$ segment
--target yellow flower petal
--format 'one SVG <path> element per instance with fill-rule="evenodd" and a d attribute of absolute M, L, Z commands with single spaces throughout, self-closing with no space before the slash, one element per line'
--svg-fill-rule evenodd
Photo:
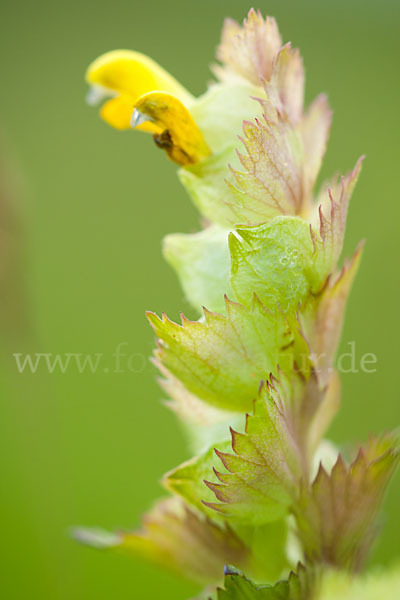
<path fill-rule="evenodd" d="M 116 129 L 123 130 L 131 129 L 131 119 L 134 108 L 133 100 L 128 96 L 120 95 L 110 99 L 101 107 L 100 114 L 103 120 Z M 161 133 L 161 129 L 150 121 L 146 121 L 138 126 L 137 129 L 155 134 L 156 133 Z"/>
<path fill-rule="evenodd" d="M 141 53 L 127 50 L 115 50 L 102 55 L 93 62 L 89 67 L 86 74 L 86 80 L 91 85 L 95 85 L 131 98 L 133 105 L 137 98 L 150 91 L 161 90 L 177 96 L 186 104 L 190 103 L 193 99 L 190 93 L 174 78 L 154 61 Z"/>
<path fill-rule="evenodd" d="M 153 124 L 159 127 L 160 132 L 154 136 L 156 144 L 165 150 L 169 157 L 178 164 L 185 165 L 196 163 L 210 155 L 210 150 L 207 145 L 200 130 L 187 109 L 178 98 L 172 94 L 157 91 L 146 94 L 139 98 L 135 106 L 139 114 L 147 116 Z M 143 127 L 147 122 L 140 121 Z"/>
<path fill-rule="evenodd" d="M 89 66 L 86 75 L 86 80 L 91 86 L 90 100 L 94 102 L 112 96 L 101 108 L 100 115 L 105 121 L 116 129 L 123 130 L 133 127 L 152 133 L 158 146 L 164 149 L 170 158 L 179 164 L 184 165 L 195 163 L 209 155 L 210 151 L 199 129 L 188 110 L 194 99 L 186 89 L 154 61 L 141 53 L 125 50 L 116 50 L 102 55 Z M 138 117 L 133 124 L 131 120 L 134 108 Z"/>

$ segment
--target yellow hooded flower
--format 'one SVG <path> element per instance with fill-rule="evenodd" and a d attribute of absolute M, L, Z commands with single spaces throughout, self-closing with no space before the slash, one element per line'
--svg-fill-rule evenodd
<path fill-rule="evenodd" d="M 116 50 L 107 53 L 96 59 L 89 67 L 86 74 L 86 80 L 91 87 L 88 97 L 90 105 L 109 97 L 103 105 L 100 112 L 102 118 L 113 127 L 122 130 L 135 128 L 152 133 L 158 146 L 164 149 L 172 160 L 182 165 L 193 164 L 208 156 L 211 152 L 190 112 L 190 107 L 194 100 L 193 96 L 174 78 L 155 62 L 141 53 L 127 50 Z"/>

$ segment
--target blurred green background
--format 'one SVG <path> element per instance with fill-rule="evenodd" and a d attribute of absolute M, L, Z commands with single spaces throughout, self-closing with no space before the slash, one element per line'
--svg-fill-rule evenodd
<path fill-rule="evenodd" d="M 79 524 L 121 528 L 138 526 L 140 515 L 162 493 L 158 483 L 161 474 L 187 457 L 184 438 L 173 416 L 162 406 L 153 368 L 147 360 L 153 348 L 153 335 L 144 318 L 144 310 L 166 311 L 172 318 L 187 307 L 173 273 L 161 258 L 160 239 L 171 231 L 196 231 L 199 219 L 175 176 L 175 168 L 154 145 L 150 136 L 131 132 L 119 133 L 105 125 L 83 101 L 87 90 L 82 77 L 89 62 L 105 50 L 129 47 L 151 55 L 197 95 L 204 91 L 224 15 L 242 19 L 251 5 L 237 0 L 190 2 L 166 1 L 60 2 L 4 1 L 0 12 L 0 42 L 2 61 L 2 91 L 0 99 L 0 152 L 14 181 L 19 213 L 23 215 L 23 231 L 6 239 L 2 264 L 14 260 L 12 246 L 23 240 L 24 303 L 18 301 L 18 271 L 3 276 L 2 305 L 3 362 L 0 434 L 2 545 L 0 594 L 8 600 L 27 598 L 45 600 L 188 598 L 195 589 L 171 576 L 133 560 L 80 547 L 68 538 L 68 527 Z M 400 8 L 397 2 L 354 0 L 258 2 L 262 13 L 276 15 L 285 41 L 290 40 L 301 49 L 306 63 L 308 100 L 325 90 L 335 111 L 332 135 L 322 175 L 350 169 L 361 152 L 368 156 L 351 206 L 346 245 L 348 255 L 362 237 L 367 238 L 366 251 L 347 314 L 342 350 L 354 339 L 358 357 L 369 351 L 378 357 L 377 373 L 343 374 L 343 405 L 331 431 L 331 438 L 342 445 L 399 424 L 400 418 L 398 383 L 400 206 L 398 199 L 399 150 L 398 115 L 400 85 L 398 75 L 398 35 Z M 123 341 L 137 371 L 80 373 L 73 366 L 64 374 L 58 372 L 17 375 L 13 352 L 101 353 L 112 371 L 115 348 Z M 398 476 L 386 500 L 384 521 L 388 522 L 370 560 L 389 564 L 398 549 L 400 480 Z M 31 333 L 24 339 L 25 320 Z"/>

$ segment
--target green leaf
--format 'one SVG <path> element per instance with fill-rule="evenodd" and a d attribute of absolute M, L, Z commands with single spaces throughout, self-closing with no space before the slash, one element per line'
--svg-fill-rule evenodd
<path fill-rule="evenodd" d="M 136 532 L 119 532 L 112 534 L 99 530 L 81 529 L 75 530 L 74 537 L 80 542 L 98 548 L 113 549 L 142 558 L 173 571 L 180 576 L 204 584 L 218 583 L 222 578 L 225 563 L 234 563 L 246 568 L 250 551 L 234 532 L 227 525 L 219 525 L 191 510 L 177 498 L 170 498 L 159 503 L 143 518 L 143 529 Z"/>
<path fill-rule="evenodd" d="M 164 367 L 180 380 L 187 390 L 204 401 L 221 409 L 242 412 L 251 408 L 253 400 L 257 395 L 260 382 L 276 371 L 278 362 L 285 370 L 292 365 L 294 336 L 281 313 L 271 314 L 255 296 L 249 308 L 226 299 L 226 316 L 205 310 L 205 323 L 189 321 L 182 316 L 182 325 L 175 324 L 165 316 L 161 319 L 153 313 L 148 313 L 148 317 L 159 340 L 156 358 Z"/>
<path fill-rule="evenodd" d="M 302 329 L 312 352 L 313 363 L 322 384 L 327 383 L 331 375 L 333 364 L 341 334 L 347 300 L 362 257 L 363 244 L 360 244 L 350 261 L 346 261 L 340 272 L 330 278 L 322 293 L 306 306 L 301 315 Z"/>
<path fill-rule="evenodd" d="M 321 272 L 329 272 L 339 259 L 342 249 L 346 223 L 349 202 L 360 173 L 363 159 L 365 157 L 361 157 L 357 162 L 353 170 L 338 181 L 334 180 L 329 186 L 323 186 L 322 190 L 317 202 L 317 210 L 312 220 L 311 235 L 315 250 L 315 268 Z"/>
<path fill-rule="evenodd" d="M 295 215 L 300 212 L 302 201 L 302 184 L 301 180 L 302 158 L 301 140 L 298 133 L 288 121 L 282 119 L 276 108 L 272 106 L 268 99 L 260 100 L 264 113 L 263 118 L 253 121 L 243 121 L 243 135 L 240 139 L 247 154 L 237 153 L 244 171 L 233 169 L 234 185 L 237 191 L 232 206 L 236 223 L 252 224 L 266 221 L 278 215 Z"/>
<path fill-rule="evenodd" d="M 255 116 L 260 113 L 260 108 L 253 98 L 260 94 L 261 88 L 242 80 L 235 80 L 222 84 L 218 83 L 214 84 L 201 96 L 193 101 L 190 107 L 190 112 L 194 120 L 199 127 L 208 145 L 214 153 L 218 153 L 235 143 L 238 135 L 241 131 L 243 119 Z"/>
<path fill-rule="evenodd" d="M 230 248 L 232 260 L 231 285 L 238 301 L 248 305 L 254 292 L 267 307 L 274 309 L 279 304 L 283 311 L 295 311 L 299 303 L 304 301 L 310 293 L 317 293 L 321 288 L 329 272 L 329 267 L 319 272 L 315 267 L 314 247 L 307 222 L 297 217 L 280 216 L 262 225 L 251 227 L 237 227 L 237 236 L 232 233 L 230 237 Z"/>
<path fill-rule="evenodd" d="M 306 553 L 309 559 L 327 563 L 337 567 L 358 569 L 363 560 L 375 534 L 374 519 L 379 508 L 385 490 L 399 460 L 398 442 L 394 436 L 389 435 L 370 440 L 366 446 L 361 447 L 355 460 L 348 467 L 340 455 L 330 474 L 321 466 L 310 490 L 306 486 L 302 488 L 299 500 L 295 507 L 295 513 L 298 526 L 298 532 Z"/>
<path fill-rule="evenodd" d="M 397 566 L 387 570 L 377 569 L 356 577 L 337 570 L 326 572 L 321 576 L 315 575 L 300 567 L 297 575 L 291 574 L 288 580 L 279 582 L 274 586 L 258 586 L 253 583 L 240 572 L 235 569 L 228 567 L 224 585 L 225 589 L 217 591 L 217 600 L 353 600 L 394 600 L 400 597 L 400 568 Z"/>
<path fill-rule="evenodd" d="M 277 379 L 273 375 L 266 385 L 267 398 L 277 406 L 298 449 L 300 459 L 305 480 L 307 480 L 313 463 L 314 455 L 324 434 L 328 428 L 339 404 L 340 390 L 340 380 L 334 371 L 327 383 L 322 384 L 318 374 L 311 362 L 300 370 L 286 373 L 280 368 Z M 302 355 L 309 361 L 309 356 Z"/>
<path fill-rule="evenodd" d="M 231 430 L 233 454 L 215 450 L 227 472 L 214 471 L 220 483 L 206 482 L 208 486 L 214 493 L 219 502 L 205 503 L 210 507 L 226 516 L 242 522 L 257 525 L 280 519 L 288 512 L 294 501 L 297 486 L 302 476 L 301 454 L 289 428 L 283 409 L 272 395 L 268 394 L 265 399 L 261 396 L 255 404 L 253 415 L 247 416 L 245 434 Z"/>
<path fill-rule="evenodd" d="M 325 214 L 327 206 L 320 205 L 318 215 L 312 225 L 300 217 L 279 216 L 261 225 L 251 227 L 241 226 L 236 228 L 236 235 L 232 232 L 229 238 L 231 257 L 231 284 L 237 300 L 245 304 L 251 300 L 252 294 L 256 293 L 262 302 L 272 309 L 278 305 L 286 312 L 295 311 L 300 303 L 304 304 L 307 299 L 320 293 L 329 275 L 334 269 L 342 249 L 348 203 L 360 169 L 361 161 L 357 162 L 356 168 L 342 180 L 338 189 L 326 192 L 329 199 L 329 215 Z"/>
<path fill-rule="evenodd" d="M 202 161 L 178 170 L 179 179 L 186 189 L 201 214 L 212 223 L 216 223 L 225 228 L 230 228 L 240 221 L 232 211 L 231 205 L 234 200 L 234 189 L 227 185 L 227 181 L 231 181 L 232 179 L 228 165 L 239 166 L 240 163 L 235 151 L 237 143 L 235 139 L 235 143 L 214 154 Z"/>
<path fill-rule="evenodd" d="M 213 469 L 218 460 L 215 453 L 216 446 L 220 451 L 227 452 L 232 449 L 232 441 L 230 437 L 228 439 L 214 444 L 203 453 L 185 462 L 167 473 L 163 478 L 163 484 L 170 492 L 180 495 L 187 502 L 198 509 L 207 513 L 215 519 L 218 515 L 212 510 L 207 508 L 205 503 L 210 502 L 215 498 L 213 493 L 203 482 L 211 477 Z"/>
<path fill-rule="evenodd" d="M 269 79 L 273 68 L 274 61 L 281 47 L 282 43 L 277 24 L 274 18 L 267 16 L 265 20 L 260 12 L 251 9 L 243 23 L 242 28 L 237 22 L 230 18 L 225 20 L 220 43 L 217 50 L 217 57 L 223 66 L 214 66 L 214 72 L 224 81 L 234 77 L 239 77 L 258 85 L 261 80 Z"/>
<path fill-rule="evenodd" d="M 304 568 L 300 566 L 297 574 L 292 572 L 287 580 L 280 581 L 274 585 L 269 585 L 257 586 L 248 579 L 240 572 L 233 568 L 227 567 L 224 584 L 224 589 L 218 589 L 217 594 L 218 600 L 311 600 L 314 596 L 314 585 L 313 578 L 308 574 Z"/>
<path fill-rule="evenodd" d="M 304 68 L 302 58 L 298 49 L 292 48 L 291 44 L 287 42 L 280 50 L 274 62 L 271 77 L 269 81 L 265 81 L 264 86 L 267 97 L 272 105 L 276 107 L 283 118 L 289 120 L 293 125 L 297 125 L 301 121 L 304 107 Z"/>
<path fill-rule="evenodd" d="M 229 525 L 250 550 L 248 559 L 247 570 L 251 576 L 261 580 L 274 581 L 288 565 L 286 551 L 288 525 L 284 518 L 264 525 L 253 526 L 249 524 L 243 524 L 242 520 L 230 518 Z M 215 448 L 211 447 L 204 453 L 186 462 L 166 474 L 163 480 L 164 486 L 171 492 L 180 496 L 191 505 L 204 513 L 214 521 L 221 524 L 225 524 L 224 515 L 208 507 L 204 502 L 214 500 L 214 493 L 205 485 L 204 480 L 209 479 L 213 474 L 213 467 L 218 460 L 215 454 Z M 230 440 L 214 444 L 221 450 L 228 451 L 232 449 L 232 442 Z"/>
<path fill-rule="evenodd" d="M 168 235 L 164 240 L 164 254 L 166 259 L 176 271 L 187 299 L 200 314 L 202 306 L 208 306 L 210 310 L 222 313 L 225 309 L 224 293 L 231 296 L 231 291 L 229 278 L 230 274 L 230 257 L 228 243 L 228 231 L 214 225 L 198 233 L 192 234 L 178 234 Z"/>
<path fill-rule="evenodd" d="M 280 370 L 278 379 L 272 376 L 260 393 L 251 416 L 247 415 L 244 434 L 231 430 L 233 454 L 215 450 L 227 472 L 214 469 L 218 482 L 210 480 L 206 482 L 219 502 L 205 500 L 207 506 L 236 521 L 257 525 L 281 518 L 296 506 L 299 487 L 308 483 L 313 466 L 313 458 L 322 436 L 333 415 L 331 405 L 337 406 L 338 389 L 336 376 L 331 379 L 330 384 L 321 387 L 316 372 L 312 370 L 307 378 L 299 373 L 287 375 Z"/>
<path fill-rule="evenodd" d="M 287 533 L 287 522 L 283 519 L 263 525 L 251 526 L 231 518 L 228 523 L 251 550 L 247 569 L 250 574 L 260 580 L 274 580 L 281 574 L 282 570 L 288 566 L 286 553 Z M 215 498 L 213 492 L 205 485 L 204 480 L 210 479 L 213 474 L 213 469 L 218 460 L 215 451 L 215 447 L 224 452 L 232 451 L 232 442 L 230 438 L 229 440 L 215 444 L 200 455 L 184 463 L 166 474 L 163 480 L 164 486 L 171 492 L 179 495 L 187 502 L 218 522 L 225 522 L 223 515 L 208 507 L 205 503 L 210 502 Z M 218 481 L 214 475 L 213 480 Z"/>

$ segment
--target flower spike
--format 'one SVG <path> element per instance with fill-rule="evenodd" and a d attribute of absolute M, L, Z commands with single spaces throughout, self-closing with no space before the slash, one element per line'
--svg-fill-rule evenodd
<path fill-rule="evenodd" d="M 167 405 L 182 422 L 195 455 L 167 473 L 161 482 L 170 496 L 146 515 L 141 531 L 111 534 L 96 530 L 78 530 L 76 538 L 91 545 L 130 551 L 193 581 L 220 586 L 214 591 L 207 587 L 199 598 L 226 600 L 310 600 L 394 598 L 393 592 L 351 595 L 329 592 L 333 581 L 360 568 L 376 532 L 375 520 L 388 484 L 400 459 L 398 434 L 371 438 L 349 465 L 336 447 L 324 437 L 340 405 L 340 380 L 334 364 L 349 292 L 360 261 L 362 244 L 351 259 L 340 264 L 350 198 L 360 173 L 362 158 L 344 178 L 335 177 L 315 190 L 329 138 L 332 112 L 325 94 L 318 95 L 308 108 L 304 103 L 305 78 L 302 55 L 289 43 L 283 44 L 275 20 L 251 9 L 243 24 L 226 19 L 214 69 L 217 80 L 197 99 L 155 62 L 138 52 L 119 50 L 102 55 L 88 68 L 89 103 L 104 101 L 100 114 L 107 123 L 120 130 L 138 129 L 152 134 L 155 142 L 179 168 L 179 177 L 202 216 L 201 232 L 169 234 L 163 242 L 164 256 L 177 273 L 186 299 L 199 317 L 191 321 L 181 313 L 180 323 L 148 311 L 147 315 L 158 341 L 153 363 L 159 370 Z M 153 443 L 164 446 L 159 437 Z"/>

